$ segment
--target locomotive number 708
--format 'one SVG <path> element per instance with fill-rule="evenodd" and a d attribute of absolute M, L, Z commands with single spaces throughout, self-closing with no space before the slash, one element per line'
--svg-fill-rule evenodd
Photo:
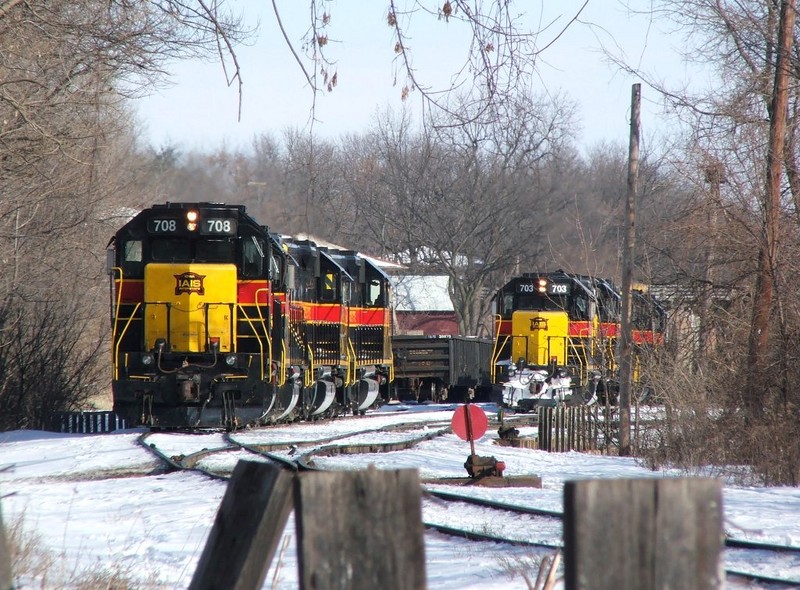
<path fill-rule="evenodd" d="M 232 223 L 230 219 L 205 219 L 206 229 L 206 233 L 223 233 L 227 234 L 233 232 L 233 228 Z"/>

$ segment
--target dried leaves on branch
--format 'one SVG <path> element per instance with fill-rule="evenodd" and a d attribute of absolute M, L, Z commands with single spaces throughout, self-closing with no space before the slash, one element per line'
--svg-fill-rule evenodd
<path fill-rule="evenodd" d="M 427 112 L 443 112 L 448 114 L 448 125 L 485 120 L 496 115 L 494 107 L 517 96 L 520 89 L 531 88 L 540 54 L 549 48 L 580 15 L 588 0 L 574 14 L 562 15 L 552 23 L 542 23 L 539 14 L 521 12 L 527 8 L 510 2 L 451 0 L 443 2 L 428 2 L 420 0 L 391 0 L 386 9 L 385 24 L 392 28 L 393 45 L 388 48 L 393 55 L 394 81 L 401 99 L 406 100 L 414 93 L 419 95 Z M 314 96 L 322 90 L 333 91 L 338 82 L 337 61 L 330 54 L 331 41 L 336 38 L 330 0 L 311 0 L 311 24 L 302 44 L 306 60 L 301 57 L 284 29 L 279 8 L 274 0 L 273 9 L 287 43 L 305 75 Z M 419 70 L 415 62 L 415 57 L 423 57 L 430 62 L 437 56 L 419 56 L 413 49 L 413 31 L 427 20 L 438 21 L 444 43 L 461 54 L 461 62 L 448 72 L 449 82 L 440 87 Z M 455 107 L 451 98 L 459 95 L 459 104 Z"/>

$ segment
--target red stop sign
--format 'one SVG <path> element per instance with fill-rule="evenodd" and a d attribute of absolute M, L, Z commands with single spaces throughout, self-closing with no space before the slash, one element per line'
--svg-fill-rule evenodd
<path fill-rule="evenodd" d="M 452 418 L 451 426 L 456 435 L 465 440 L 473 441 L 478 439 L 486 433 L 488 426 L 488 419 L 484 411 L 476 405 L 467 404 L 456 409 Z"/>

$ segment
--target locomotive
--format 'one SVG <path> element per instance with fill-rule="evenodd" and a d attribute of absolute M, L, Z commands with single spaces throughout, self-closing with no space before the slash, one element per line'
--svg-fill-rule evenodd
<path fill-rule="evenodd" d="M 528 411 L 539 405 L 552 405 L 560 402 L 578 404 L 612 400 L 618 387 L 614 375 L 618 368 L 614 350 L 620 333 L 621 295 L 611 281 L 598 277 L 568 273 L 560 270 L 547 273 L 526 273 L 511 279 L 496 293 L 493 302 L 496 313 L 494 321 L 495 336 L 492 357 L 492 379 L 501 392 L 501 403 L 507 407 Z M 632 299 L 632 340 L 636 348 L 634 379 L 639 380 L 642 357 L 646 349 L 663 345 L 666 311 L 645 291 L 636 290 Z"/>
<path fill-rule="evenodd" d="M 140 212 L 115 233 L 108 246 L 108 268 L 111 280 L 112 386 L 115 412 L 129 424 L 163 428 L 239 428 L 243 426 L 334 416 L 345 411 L 361 413 L 384 397 L 392 376 L 390 293 L 388 278 L 378 266 L 355 252 L 328 250 L 310 241 L 296 241 L 272 232 L 248 215 L 244 206 L 213 203 L 170 203 L 154 205 Z"/>

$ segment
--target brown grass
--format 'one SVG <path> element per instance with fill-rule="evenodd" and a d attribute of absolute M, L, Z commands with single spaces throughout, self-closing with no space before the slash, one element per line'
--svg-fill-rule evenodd
<path fill-rule="evenodd" d="M 89 568 L 69 570 L 64 564 L 63 556 L 46 548 L 40 536 L 29 532 L 23 527 L 24 515 L 17 518 L 5 527 L 7 544 L 11 561 L 11 565 L 17 587 L 32 588 L 40 588 L 44 590 L 114 590 L 160 590 L 167 586 L 160 582 L 155 573 L 151 573 L 144 581 L 133 572 L 114 564 L 109 565 L 97 564 Z"/>

